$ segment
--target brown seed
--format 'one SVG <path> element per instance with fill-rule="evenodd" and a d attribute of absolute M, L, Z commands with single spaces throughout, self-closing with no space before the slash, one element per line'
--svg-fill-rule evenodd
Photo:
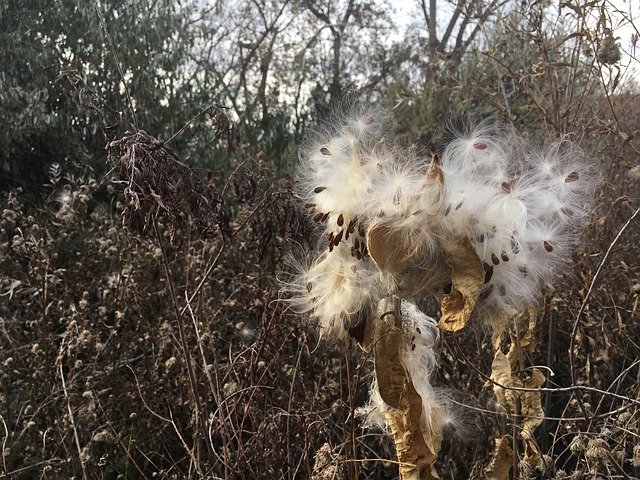
<path fill-rule="evenodd" d="M 493 253 L 491 255 L 491 261 L 492 261 L 494 265 L 497 265 L 501 262 L 500 261 L 497 256 Z"/>
<path fill-rule="evenodd" d="M 322 192 L 327 188 L 325 187 L 317 187 L 314 189 L 314 193 L 318 194 Z"/>
<path fill-rule="evenodd" d="M 552 252 L 554 249 L 553 245 L 549 242 L 545 240 L 543 243 L 544 249 L 548 252 Z"/>
<path fill-rule="evenodd" d="M 342 240 L 343 234 L 343 230 L 341 230 L 335 237 L 333 242 L 335 246 L 339 245 L 340 241 Z"/>
<path fill-rule="evenodd" d="M 421 335 L 421 331 L 419 327 L 417 327 L 416 330 L 419 335 Z"/>
<path fill-rule="evenodd" d="M 518 254 L 520 251 L 520 247 L 518 242 L 512 239 L 511 242 L 511 249 L 514 254 Z"/>
<path fill-rule="evenodd" d="M 455 210 L 455 211 L 459 210 L 459 208 L 463 205 L 464 201 L 461 201 L 456 205 Z"/>
<path fill-rule="evenodd" d="M 573 210 L 565 207 L 561 209 L 561 211 L 564 215 L 569 216 L 573 216 L 574 214 Z"/>
<path fill-rule="evenodd" d="M 344 223 L 344 218 L 343 214 L 340 214 L 337 219 L 337 224 L 338 226 L 342 226 Z"/>
<path fill-rule="evenodd" d="M 444 214 L 446 217 L 450 212 L 451 208 L 451 204 L 448 204 L 446 208 Z"/>
<path fill-rule="evenodd" d="M 326 147 L 322 147 L 320 150 L 321 154 L 328 156 L 332 154 L 330 152 Z"/>
<path fill-rule="evenodd" d="M 414 344 L 411 345 L 411 350 L 414 351 L 416 347 L 416 345 Z"/>
<path fill-rule="evenodd" d="M 476 143 L 472 146 L 477 149 L 479 150 L 483 150 L 487 149 L 487 144 L 485 143 Z"/>
<path fill-rule="evenodd" d="M 311 292 L 312 288 L 312 284 L 313 283 L 309 282 L 306 284 L 306 288 L 308 292 Z"/>
<path fill-rule="evenodd" d="M 499 292 L 502 297 L 506 296 L 507 290 L 506 292 L 506 288 L 502 283 L 499 288 Z"/>
<path fill-rule="evenodd" d="M 484 234 L 480 234 L 477 238 L 477 240 L 481 243 L 483 243 L 485 240 L 485 236 Z"/>
<path fill-rule="evenodd" d="M 495 285 L 491 284 L 479 295 L 479 299 L 484 300 L 488 298 L 491 294 Z"/>
<path fill-rule="evenodd" d="M 503 182 L 501 185 L 503 190 L 508 193 L 510 193 L 512 188 L 510 183 L 508 182 Z"/>
<path fill-rule="evenodd" d="M 356 265 L 351 265 L 351 267 L 350 268 L 353 273 L 356 273 L 357 272 L 357 268 Z"/>
<path fill-rule="evenodd" d="M 484 283 L 485 284 L 489 283 L 492 277 L 494 271 L 494 267 L 492 266 L 490 266 L 488 270 L 485 270 Z"/>
<path fill-rule="evenodd" d="M 359 252 L 361 251 L 357 251 L 356 250 L 355 255 L 358 260 L 361 260 L 363 257 L 361 253 Z"/>
<path fill-rule="evenodd" d="M 305 208 L 310 209 L 317 207 L 315 203 L 307 203 L 306 205 L 305 203 Z"/>
<path fill-rule="evenodd" d="M 579 173 L 575 171 L 573 171 L 565 178 L 565 182 L 568 183 L 574 182 L 578 180 L 579 178 Z"/>
<path fill-rule="evenodd" d="M 483 262 L 483 268 L 486 273 L 488 270 L 494 268 L 486 262 Z"/>
<path fill-rule="evenodd" d="M 324 214 L 321 220 L 322 222 L 326 221 L 330 214 L 330 212 L 328 212 Z"/>
<path fill-rule="evenodd" d="M 509 258 L 506 252 L 504 251 L 502 251 L 501 254 L 501 258 L 504 262 L 508 262 L 509 260 Z"/>
<path fill-rule="evenodd" d="M 321 222 L 324 215 L 322 212 L 320 212 L 313 217 L 313 221 L 316 222 Z"/>

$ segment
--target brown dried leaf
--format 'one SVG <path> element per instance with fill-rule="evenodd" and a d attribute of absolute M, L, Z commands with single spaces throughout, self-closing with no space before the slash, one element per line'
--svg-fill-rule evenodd
<path fill-rule="evenodd" d="M 495 449 L 490 463 L 484 470 L 487 480 L 509 480 L 509 476 L 513 463 L 512 459 L 513 451 L 508 437 L 506 436 L 495 439 Z"/>
<path fill-rule="evenodd" d="M 442 249 L 445 262 L 452 268 L 451 276 L 452 288 L 451 293 L 443 295 L 441 306 L 441 317 L 438 324 L 441 329 L 451 331 L 457 331 L 465 327 L 473 311 L 478 296 L 484 283 L 484 271 L 482 263 L 469 239 L 465 237 L 456 241 L 442 243 Z"/>

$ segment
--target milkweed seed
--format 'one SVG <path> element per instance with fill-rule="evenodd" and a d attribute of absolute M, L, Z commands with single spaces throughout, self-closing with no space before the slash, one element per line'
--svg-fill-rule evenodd
<path fill-rule="evenodd" d="M 484 281 L 484 285 L 485 284 L 489 283 L 492 277 L 494 270 L 493 266 L 490 266 L 488 270 L 485 271 Z"/>
<path fill-rule="evenodd" d="M 318 194 L 322 192 L 327 188 L 325 187 L 317 187 L 314 189 L 314 193 Z"/>
<path fill-rule="evenodd" d="M 456 205 L 455 210 L 455 211 L 459 210 L 459 208 L 463 205 L 464 201 L 461 201 Z"/>
<path fill-rule="evenodd" d="M 523 275 L 524 276 L 526 277 L 528 272 L 527 273 L 527 268 L 525 266 L 521 266 L 520 265 L 519 270 Z"/>
<path fill-rule="evenodd" d="M 507 290 L 506 292 L 506 288 L 502 283 L 499 288 L 499 292 L 502 297 L 506 296 Z"/>
<path fill-rule="evenodd" d="M 575 171 L 573 171 L 565 178 L 565 182 L 568 183 L 574 182 L 578 180 L 579 178 L 579 173 Z"/>
<path fill-rule="evenodd" d="M 500 261 L 496 255 L 492 253 L 491 256 L 491 261 L 492 261 L 494 265 L 498 265 L 500 262 Z"/>
<path fill-rule="evenodd" d="M 331 155 L 330 151 L 325 147 L 322 147 L 320 150 L 321 154 L 327 156 Z"/>
<path fill-rule="evenodd" d="M 548 252 L 552 252 L 554 249 L 553 245 L 549 242 L 545 240 L 543 243 L 544 249 Z"/>
<path fill-rule="evenodd" d="M 450 212 L 451 208 L 451 204 L 450 204 L 448 205 L 447 206 L 445 210 L 444 215 L 445 216 L 447 216 Z"/>
<path fill-rule="evenodd" d="M 312 288 L 312 284 L 313 283 L 309 282 L 306 284 L 306 288 L 308 292 L 311 292 Z"/>
<path fill-rule="evenodd" d="M 487 144 L 485 143 L 475 143 L 473 146 L 474 148 L 479 150 L 483 150 L 487 149 Z"/>
<path fill-rule="evenodd" d="M 415 344 L 412 344 L 411 349 L 413 352 L 415 350 L 416 346 Z"/>
<path fill-rule="evenodd" d="M 421 335 L 421 331 L 419 327 L 418 328 L 417 326 L 416 331 L 419 335 Z"/>
<path fill-rule="evenodd" d="M 356 273 L 357 269 L 356 265 L 351 265 L 351 267 L 350 268 L 353 273 Z"/>
<path fill-rule="evenodd" d="M 313 217 L 314 222 L 321 222 L 324 215 L 325 214 L 321 212 L 317 214 Z"/>
<path fill-rule="evenodd" d="M 343 234 L 343 230 L 340 230 L 340 231 L 335 237 L 333 242 L 336 247 L 340 242 L 342 239 Z"/>
<path fill-rule="evenodd" d="M 342 226 L 344 223 L 344 218 L 343 214 L 340 214 L 337 219 L 337 224 L 338 226 Z"/>
<path fill-rule="evenodd" d="M 330 212 L 328 212 L 324 214 L 321 220 L 322 222 L 326 221 L 330 214 Z"/>
<path fill-rule="evenodd" d="M 315 203 L 307 203 L 306 205 L 305 203 L 305 208 L 309 209 L 317 207 Z"/>
<path fill-rule="evenodd" d="M 478 234 L 477 240 L 481 243 L 483 243 L 485 240 L 485 236 L 484 234 L 480 234 L 479 236 Z"/>
<path fill-rule="evenodd" d="M 501 254 L 501 258 L 504 262 L 508 262 L 509 260 L 509 258 L 506 252 L 504 251 L 502 251 Z"/>
<path fill-rule="evenodd" d="M 479 295 L 479 299 L 484 300 L 488 298 L 491 294 L 495 285 L 491 284 Z"/>

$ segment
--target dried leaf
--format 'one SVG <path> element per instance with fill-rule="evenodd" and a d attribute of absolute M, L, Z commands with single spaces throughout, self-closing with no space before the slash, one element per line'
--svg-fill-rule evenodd
<path fill-rule="evenodd" d="M 505 436 L 495 440 L 495 449 L 490 463 L 484 470 L 487 480 L 509 480 L 509 476 L 513 463 L 512 457 L 513 455 L 513 451 L 508 437 Z"/>
<path fill-rule="evenodd" d="M 451 293 L 443 295 L 441 306 L 442 314 L 438 324 L 441 329 L 451 331 L 457 331 L 465 327 L 473 311 L 478 296 L 484 283 L 484 271 L 482 263 L 469 239 L 465 237 L 455 241 L 443 243 L 442 247 L 444 260 L 452 269 L 451 275 L 452 289 Z"/>

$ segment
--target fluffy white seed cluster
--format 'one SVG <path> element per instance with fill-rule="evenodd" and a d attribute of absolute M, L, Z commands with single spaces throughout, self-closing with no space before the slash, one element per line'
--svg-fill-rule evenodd
<path fill-rule="evenodd" d="M 553 279 L 562 263 L 569 259 L 590 208 L 590 200 L 599 180 L 595 169 L 589 165 L 583 152 L 570 142 L 565 140 L 554 143 L 542 149 L 535 149 L 513 134 L 494 128 L 482 127 L 450 143 L 443 152 L 442 165 L 445 182 L 445 194 L 442 200 L 442 223 L 445 229 L 470 238 L 483 264 L 485 272 L 485 285 L 480 297 L 479 307 L 502 309 L 512 313 L 536 301 L 542 283 Z"/>
<path fill-rule="evenodd" d="M 373 225 L 383 222 L 388 229 L 399 232 L 410 248 L 421 252 L 422 263 L 440 257 L 442 243 L 466 236 L 470 239 L 484 265 L 485 283 L 478 304 L 479 308 L 517 311 L 536 300 L 542 283 L 552 279 L 573 248 L 583 224 L 598 177 L 579 149 L 565 139 L 539 150 L 507 130 L 484 125 L 456 138 L 445 149 L 435 172 L 428 159 L 394 143 L 384 114 L 374 108 L 333 119 L 301 149 L 297 177 L 298 193 L 312 219 L 319 225 L 320 241 L 308 264 L 299 268 L 299 274 L 283 289 L 296 309 L 310 314 L 319 324 L 324 334 L 341 337 L 358 321 L 359 314 L 377 304 L 377 300 L 389 292 L 368 252 L 367 231 Z M 436 274 L 426 266 L 420 271 L 427 276 Z"/>

